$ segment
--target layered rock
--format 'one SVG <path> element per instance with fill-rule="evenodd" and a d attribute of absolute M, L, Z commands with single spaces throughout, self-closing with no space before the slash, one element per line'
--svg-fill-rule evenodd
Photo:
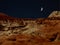
<path fill-rule="evenodd" d="M 0 45 L 59 45 L 60 43 L 60 11 L 55 11 L 46 18 L 39 18 L 35 19 L 27 18 L 29 19 L 25 18 L 16 18 L 5 15 L 7 14 L 0 13 Z"/>

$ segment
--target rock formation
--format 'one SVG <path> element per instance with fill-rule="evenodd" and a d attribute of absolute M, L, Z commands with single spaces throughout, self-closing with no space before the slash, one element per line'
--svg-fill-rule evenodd
<path fill-rule="evenodd" d="M 0 45 L 60 45 L 60 11 L 56 11 L 52 12 L 47 18 L 39 18 L 35 19 L 31 18 L 33 19 L 29 18 L 28 19 L 26 18 L 17 18 L 11 17 L 5 14 L 1 13 L 0 14 Z"/>

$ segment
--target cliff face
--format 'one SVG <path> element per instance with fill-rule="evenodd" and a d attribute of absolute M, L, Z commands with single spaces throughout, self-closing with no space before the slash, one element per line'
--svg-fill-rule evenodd
<path fill-rule="evenodd" d="M 41 18 L 33 19 L 27 18 L 29 19 L 25 18 L 15 18 L 5 15 L 7 14 L 0 13 L 0 45 L 59 45 L 60 39 L 60 11 L 56 11 L 52 12 L 47 18 Z"/>

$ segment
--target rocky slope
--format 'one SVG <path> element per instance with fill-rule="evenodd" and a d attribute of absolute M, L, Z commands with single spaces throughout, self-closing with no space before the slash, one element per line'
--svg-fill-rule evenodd
<path fill-rule="evenodd" d="M 25 18 L 14 18 L 2 13 L 0 13 L 0 45 L 59 45 L 60 43 L 60 11 L 54 11 L 54 12 L 50 14 L 47 18 L 41 18 L 33 19 L 27 18 L 29 19 Z"/>

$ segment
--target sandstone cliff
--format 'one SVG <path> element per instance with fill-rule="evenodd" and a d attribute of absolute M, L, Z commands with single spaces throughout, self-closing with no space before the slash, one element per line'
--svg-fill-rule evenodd
<path fill-rule="evenodd" d="M 60 11 L 56 11 L 52 12 L 47 18 L 41 18 L 33 19 L 27 18 L 29 19 L 25 18 L 14 18 L 2 13 L 0 13 L 0 45 L 60 45 Z"/>

